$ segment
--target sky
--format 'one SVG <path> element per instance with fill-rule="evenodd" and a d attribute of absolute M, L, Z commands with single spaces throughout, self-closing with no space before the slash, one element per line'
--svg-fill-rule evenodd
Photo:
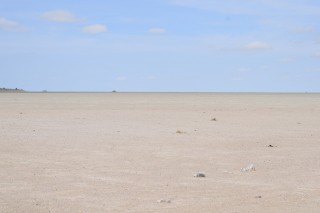
<path fill-rule="evenodd" d="M 320 92 L 320 0 L 148 0 L 89 0 L 0 0 L 0 87 L 24 89 L 30 91 L 107 91 L 148 92 Z"/>

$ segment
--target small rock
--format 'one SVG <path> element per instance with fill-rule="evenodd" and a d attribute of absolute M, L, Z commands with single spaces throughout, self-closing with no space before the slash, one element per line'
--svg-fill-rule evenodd
<path fill-rule="evenodd" d="M 168 200 L 162 199 L 157 201 L 160 203 L 171 203 L 171 200 Z"/>
<path fill-rule="evenodd" d="M 241 169 L 242 172 L 252 171 L 256 171 L 255 166 L 254 164 L 249 164 L 248 166 Z"/>
<path fill-rule="evenodd" d="M 197 172 L 199 173 L 194 174 L 194 177 L 199 177 L 197 178 L 205 177 L 207 176 L 203 173 L 201 172 Z"/>
<path fill-rule="evenodd" d="M 262 196 L 255 196 L 255 198 L 262 198 Z"/>
<path fill-rule="evenodd" d="M 217 119 L 216 118 L 212 118 L 211 121 L 217 121 Z"/>

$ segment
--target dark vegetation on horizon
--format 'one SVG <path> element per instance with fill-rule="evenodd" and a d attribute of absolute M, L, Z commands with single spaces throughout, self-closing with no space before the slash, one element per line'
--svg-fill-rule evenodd
<path fill-rule="evenodd" d="M 22 89 L 16 88 L 15 89 L 7 88 L 2 87 L 4 88 L 0 88 L 0 92 L 26 92 Z"/>

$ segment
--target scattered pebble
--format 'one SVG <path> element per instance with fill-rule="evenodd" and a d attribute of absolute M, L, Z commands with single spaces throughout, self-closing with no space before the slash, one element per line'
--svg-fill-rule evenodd
<path fill-rule="evenodd" d="M 171 203 L 171 200 L 168 200 L 162 199 L 157 201 L 160 203 Z"/>
<path fill-rule="evenodd" d="M 194 177 L 198 177 L 198 178 L 202 177 L 206 177 L 207 176 L 203 173 L 201 172 L 197 172 L 199 173 L 194 174 Z"/>
<path fill-rule="evenodd" d="M 256 171 L 255 166 L 254 164 L 249 164 L 248 166 L 241 169 L 242 172 L 252 171 Z"/>
<path fill-rule="evenodd" d="M 185 134 L 187 132 L 180 131 L 182 130 L 177 130 L 176 133 L 179 134 Z"/>
<path fill-rule="evenodd" d="M 278 147 L 273 145 L 269 144 L 271 145 L 266 145 L 266 147 L 272 147 L 270 148 L 274 147 Z"/>
<path fill-rule="evenodd" d="M 217 121 L 217 119 L 216 118 L 212 118 L 211 121 Z"/>
<path fill-rule="evenodd" d="M 255 196 L 255 198 L 262 198 L 262 196 Z"/>

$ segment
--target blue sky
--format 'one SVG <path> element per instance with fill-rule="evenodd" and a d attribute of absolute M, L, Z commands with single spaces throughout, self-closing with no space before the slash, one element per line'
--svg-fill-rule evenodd
<path fill-rule="evenodd" d="M 0 87 L 17 88 L 33 91 L 43 90 L 54 91 L 132 91 L 223 92 L 320 92 L 320 2 L 315 0 L 225 0 L 122 0 L 118 1 L 50 0 L 0 0 Z"/>

